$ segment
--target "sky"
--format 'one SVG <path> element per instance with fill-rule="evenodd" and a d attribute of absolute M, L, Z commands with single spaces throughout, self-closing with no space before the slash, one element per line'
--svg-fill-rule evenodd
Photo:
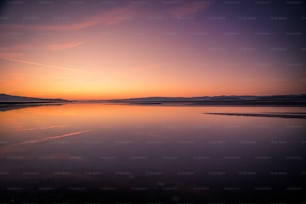
<path fill-rule="evenodd" d="M 274 0 L 222 0 L 187 1 L 181 0 L 142 0 L 126 1 L 106 0 L 64 0 L 60 1 L 50 0 L 14 0 L 1 2 L 0 11 L 0 93 L 35 97 L 77 99 L 108 99 L 157 96 L 182 96 L 247 95 L 269 95 L 306 93 L 306 20 L 305 5 L 304 1 Z"/>

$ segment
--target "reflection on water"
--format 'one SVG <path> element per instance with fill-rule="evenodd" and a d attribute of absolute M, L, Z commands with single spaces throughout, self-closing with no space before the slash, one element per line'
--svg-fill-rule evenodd
<path fill-rule="evenodd" d="M 136 200 L 158 202 L 189 202 L 194 201 L 225 202 L 233 200 L 244 202 L 267 200 L 273 202 L 294 198 L 304 202 L 303 194 L 305 190 L 306 170 L 303 166 L 306 152 L 304 135 L 306 127 L 306 120 L 292 118 L 236 117 L 224 115 L 210 115 L 202 113 L 241 113 L 305 112 L 305 108 L 283 107 L 219 107 L 149 106 L 98 104 L 68 104 L 60 106 L 51 106 L 31 107 L 0 112 L 0 189 L 3 201 L 17 200 L 26 202 L 67 201 L 98 202 L 109 201 L 132 202 Z"/>
<path fill-rule="evenodd" d="M 207 113 L 205 114 L 217 115 L 221 115 L 236 116 L 259 117 L 265 117 L 288 118 L 293 118 L 306 119 L 306 113 L 304 112 L 293 112 L 287 113 L 289 112 L 284 112 L 280 113 L 277 112 L 273 113 Z"/>
<path fill-rule="evenodd" d="M 62 103 L 32 103 L 34 102 L 30 103 L 25 103 L 27 102 L 23 103 L 22 102 L 20 103 L 0 103 L 0 111 L 7 111 L 12 110 L 25 108 L 30 107 L 47 106 L 59 106 L 64 104 Z"/>

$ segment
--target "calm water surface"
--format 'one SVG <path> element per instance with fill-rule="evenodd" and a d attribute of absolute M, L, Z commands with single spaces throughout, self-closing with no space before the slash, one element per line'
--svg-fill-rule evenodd
<path fill-rule="evenodd" d="M 300 202 L 305 202 L 306 172 L 305 164 L 306 148 L 306 119 L 228 116 L 202 114 L 208 112 L 254 113 L 273 112 L 306 112 L 306 108 L 280 107 L 221 107 L 149 106 L 100 104 L 68 104 L 66 105 L 31 107 L 0 112 L 0 196 L 2 202 L 55 202 L 59 201 L 76 202 L 109 202 L 113 201 L 128 202 L 163 202 L 167 203 L 200 202 L 256 202 L 260 203 L 264 201 L 273 202 L 288 201 L 296 198 Z"/>

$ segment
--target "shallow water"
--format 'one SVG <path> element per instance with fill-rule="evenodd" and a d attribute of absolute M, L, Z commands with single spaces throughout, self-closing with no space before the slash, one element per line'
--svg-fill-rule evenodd
<path fill-rule="evenodd" d="M 78 202 L 109 202 L 113 201 L 128 202 L 204 202 L 260 202 L 264 201 L 277 202 L 297 199 L 300 203 L 305 201 L 306 167 L 304 167 L 306 152 L 306 119 L 214 115 L 202 114 L 207 112 L 234 113 L 286 113 L 306 112 L 305 108 L 287 107 L 210 107 L 123 105 L 101 104 L 66 104 L 58 106 L 42 106 L 22 108 L 0 112 L 0 189 L 1 201 L 23 202 L 53 202 L 57 201 Z"/>

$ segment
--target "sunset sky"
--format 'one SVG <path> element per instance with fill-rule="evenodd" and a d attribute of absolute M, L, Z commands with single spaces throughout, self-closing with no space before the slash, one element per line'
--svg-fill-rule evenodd
<path fill-rule="evenodd" d="M 0 93 L 36 97 L 75 99 L 101 99 L 158 96 L 187 96 L 238 95 L 258 95 L 306 93 L 306 17 L 304 1 L 285 1 L 281 0 L 265 1 L 223 1 L 219 0 L 193 1 L 168 0 L 160 1 L 149 0 L 137 1 L 108 1 L 94 0 L 90 1 L 68 0 L 59 1 L 47 0 L 24 1 L 16 0 L 0 4 Z"/>

